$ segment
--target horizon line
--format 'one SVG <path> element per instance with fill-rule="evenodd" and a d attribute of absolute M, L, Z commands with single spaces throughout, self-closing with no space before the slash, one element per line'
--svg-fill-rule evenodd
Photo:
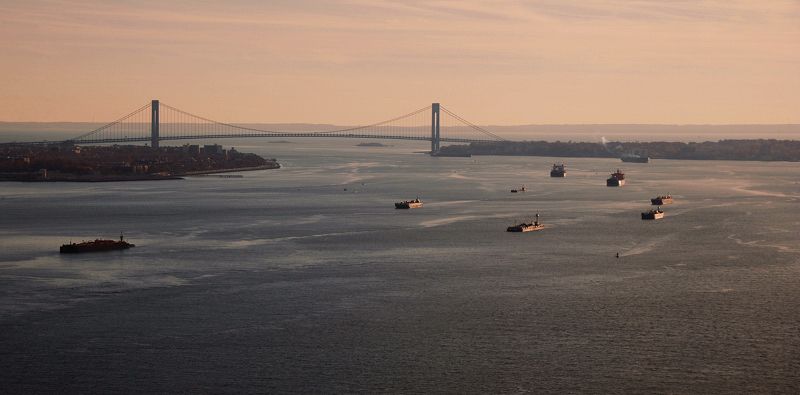
<path fill-rule="evenodd" d="M 496 127 L 514 127 L 537 126 L 594 126 L 598 125 L 611 126 L 636 126 L 640 125 L 645 126 L 800 126 L 800 123 L 727 123 L 723 124 L 701 123 L 539 123 L 532 123 L 530 124 L 509 124 L 503 125 L 497 124 L 477 125 L 475 126 Z M 339 125 L 331 123 L 288 122 L 224 122 L 228 124 L 239 125 L 327 125 L 341 127 L 359 127 L 365 125 Z M 103 125 L 112 123 L 114 122 L 82 121 L 4 121 L 0 120 L 0 124 L 98 124 Z"/>

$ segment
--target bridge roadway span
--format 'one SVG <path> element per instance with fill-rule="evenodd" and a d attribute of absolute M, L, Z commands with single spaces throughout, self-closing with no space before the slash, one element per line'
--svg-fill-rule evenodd
<path fill-rule="evenodd" d="M 234 135 L 222 134 L 175 136 L 159 136 L 159 141 L 172 140 L 203 139 L 244 138 L 285 137 L 313 137 L 322 138 L 326 137 L 341 138 L 362 138 L 383 139 L 406 140 L 430 141 L 432 137 L 426 136 L 397 136 L 375 135 L 351 134 L 313 133 L 276 133 L 267 134 L 263 133 L 256 133 L 250 134 L 246 133 Z M 115 143 L 122 142 L 151 141 L 150 136 L 145 137 L 106 138 L 100 139 L 82 139 L 75 142 L 81 144 Z M 440 137 L 438 140 L 442 142 L 458 142 L 462 143 L 481 142 L 489 142 L 497 140 L 483 140 Z"/>
<path fill-rule="evenodd" d="M 118 120 L 93 131 L 62 142 L 71 142 L 77 144 L 92 144 L 138 142 L 150 142 L 152 147 L 158 147 L 160 141 L 173 140 L 243 138 L 318 138 L 322 137 L 335 138 L 385 139 L 427 141 L 431 141 L 431 152 L 439 151 L 439 142 L 471 143 L 476 142 L 488 142 L 505 140 L 466 121 L 435 103 L 422 109 L 391 120 L 367 126 L 344 130 L 320 132 L 276 132 L 252 129 L 214 121 L 191 114 L 153 100 L 151 103 Z M 398 130 L 389 130 L 387 134 L 364 133 L 369 129 L 389 126 L 392 122 L 402 128 L 406 128 L 410 117 L 420 115 L 424 117 L 423 111 L 431 110 L 430 135 L 397 135 Z M 442 137 L 440 133 L 440 110 L 472 129 L 481 133 L 488 138 Z M 238 131 L 234 133 L 222 133 L 218 130 L 198 130 L 199 134 L 189 134 L 186 130 L 198 125 L 203 129 L 210 127 Z M 166 119 L 176 121 L 179 126 L 176 133 L 175 122 L 167 122 L 162 130 L 161 124 L 162 116 Z M 48 144 L 60 142 L 41 142 L 19 143 L 16 144 Z M 138 137 L 132 133 L 141 133 Z M 162 114 L 162 109 L 168 113 Z"/>

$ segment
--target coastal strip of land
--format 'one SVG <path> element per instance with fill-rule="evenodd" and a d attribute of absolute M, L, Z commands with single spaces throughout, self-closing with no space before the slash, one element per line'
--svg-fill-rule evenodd
<path fill-rule="evenodd" d="M 627 155 L 645 156 L 654 159 L 721 160 L 764 161 L 800 161 L 800 141 L 792 140 L 759 139 L 755 140 L 723 140 L 716 142 L 689 143 L 677 142 L 606 142 L 602 143 L 582 142 L 513 141 L 477 142 L 466 145 L 453 145 L 441 147 L 440 156 L 499 155 L 526 156 L 618 158 Z"/>
<path fill-rule="evenodd" d="M 239 152 L 233 149 L 227 150 L 216 144 L 202 147 L 188 144 L 180 147 L 166 147 L 154 148 L 146 146 L 77 146 L 63 143 L 47 145 L 0 145 L 0 181 L 53 182 L 59 181 L 76 182 L 100 182 L 170 180 L 180 179 L 184 176 L 204 174 L 273 169 L 280 168 L 280 164 L 274 159 L 267 159 L 255 154 Z"/>

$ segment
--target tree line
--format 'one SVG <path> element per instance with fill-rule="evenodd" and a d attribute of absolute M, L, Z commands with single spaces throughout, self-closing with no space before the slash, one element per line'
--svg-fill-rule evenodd
<path fill-rule="evenodd" d="M 655 159 L 723 160 L 766 161 L 800 161 L 800 141 L 791 140 L 759 139 L 757 140 L 723 140 L 716 142 L 689 143 L 677 142 L 620 142 L 594 143 L 584 142 L 508 141 L 472 143 L 468 145 L 452 145 L 441 147 L 441 154 L 452 155 L 470 154 L 475 155 L 506 155 L 529 156 L 575 157 L 617 158 L 628 153 L 636 153 Z"/>

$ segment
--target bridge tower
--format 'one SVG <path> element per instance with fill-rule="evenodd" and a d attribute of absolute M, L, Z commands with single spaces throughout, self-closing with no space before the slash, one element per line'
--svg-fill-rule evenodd
<path fill-rule="evenodd" d="M 159 148 L 159 100 L 152 100 L 151 111 L 152 118 L 151 125 L 151 147 L 155 148 Z"/>
<path fill-rule="evenodd" d="M 440 103 L 432 103 L 432 124 L 431 147 L 431 153 L 439 151 L 440 147 Z"/>

